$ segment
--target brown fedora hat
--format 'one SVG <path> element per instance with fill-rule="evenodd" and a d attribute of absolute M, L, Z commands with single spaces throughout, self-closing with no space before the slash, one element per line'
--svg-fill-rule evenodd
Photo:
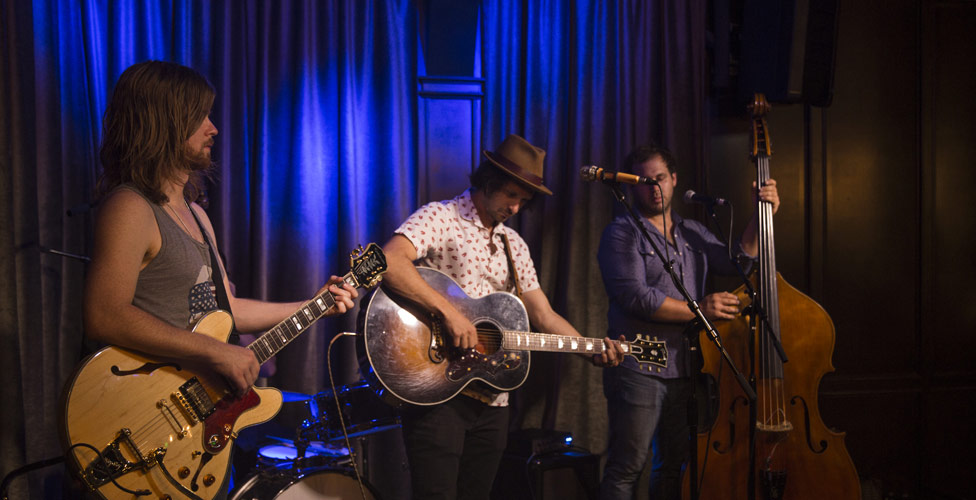
<path fill-rule="evenodd" d="M 550 195 L 553 193 L 543 184 L 543 164 L 546 153 L 543 149 L 534 146 L 518 135 L 511 134 L 502 142 L 494 152 L 484 150 L 483 154 L 491 162 L 529 187 L 540 192 Z"/>

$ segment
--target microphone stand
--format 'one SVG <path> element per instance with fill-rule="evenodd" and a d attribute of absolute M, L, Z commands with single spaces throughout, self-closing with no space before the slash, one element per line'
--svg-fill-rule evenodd
<path fill-rule="evenodd" d="M 755 392 L 746 378 L 737 368 L 721 341 L 719 334 L 709 320 L 703 314 L 698 304 L 690 295 L 682 282 L 675 273 L 672 263 L 667 260 L 643 225 L 641 217 L 626 200 L 624 194 L 617 185 L 611 182 L 605 181 L 617 200 L 624 206 L 645 239 L 651 246 L 660 259 L 664 268 L 670 276 L 675 286 L 687 303 L 689 308 L 697 318 L 693 321 L 699 321 L 732 371 L 743 391 L 747 395 L 751 407 L 755 407 L 757 397 Z M 690 499 L 698 500 L 697 479 L 697 435 L 689 442 L 691 459 L 688 466 L 693 468 L 690 473 Z"/>
<path fill-rule="evenodd" d="M 758 300 L 757 301 L 758 294 L 742 268 L 738 260 L 730 257 L 730 261 L 736 269 L 745 287 L 750 300 L 750 308 L 755 311 L 765 326 L 770 340 L 782 362 L 787 362 L 788 358 L 782 345 L 772 326 L 769 322 L 768 317 Z M 714 223 L 721 241 L 725 242 L 726 238 L 717 219 L 714 209 L 714 203 L 707 203 L 706 206 L 710 217 Z"/>
<path fill-rule="evenodd" d="M 768 316 L 758 300 L 758 294 L 737 259 L 731 257 L 730 251 L 730 261 L 736 269 L 746 289 L 751 304 L 746 308 L 752 310 L 750 317 L 750 330 L 755 332 L 756 320 L 757 316 L 765 327 L 764 331 L 770 342 L 775 348 L 780 359 L 784 362 L 789 361 L 779 339 L 768 320 Z M 756 430 L 755 425 L 750 425 L 749 434 L 747 492 L 750 500 L 755 498 L 755 450 Z M 716 228 L 722 242 L 727 241 L 716 215 L 714 208 L 715 203 L 706 203 L 707 211 Z M 749 422 L 756 422 L 757 418 L 756 400 L 750 397 Z M 754 375 L 750 380 L 750 386 L 754 387 L 756 383 Z M 748 352 L 754 352 L 754 338 Z"/>

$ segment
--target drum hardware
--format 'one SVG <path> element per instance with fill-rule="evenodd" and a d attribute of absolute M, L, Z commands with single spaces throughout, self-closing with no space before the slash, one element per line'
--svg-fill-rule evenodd
<path fill-rule="evenodd" d="M 370 484 L 358 482 L 349 469 L 323 467 L 308 469 L 299 474 L 288 471 L 265 471 L 250 478 L 230 496 L 231 500 L 261 500 L 273 498 L 277 500 L 304 500 L 325 498 L 347 500 L 361 499 L 366 500 L 375 500 L 379 498 Z"/>
<path fill-rule="evenodd" d="M 257 472 L 236 490 L 231 500 L 248 500 L 256 498 L 273 498 L 286 500 L 327 497 L 345 499 L 359 498 L 373 500 L 377 498 L 376 490 L 360 473 L 360 467 L 368 468 L 366 435 L 400 427 L 400 420 L 392 408 L 380 400 L 364 382 L 336 387 L 332 376 L 331 355 L 332 344 L 340 337 L 357 335 L 349 332 L 342 332 L 330 341 L 327 352 L 328 368 L 331 389 L 311 396 L 299 393 L 284 392 L 285 401 L 305 402 L 307 417 L 296 427 L 294 439 L 266 436 L 277 442 L 263 446 L 258 451 Z M 359 454 L 353 444 L 359 447 Z"/>
<path fill-rule="evenodd" d="M 345 444 L 349 452 L 350 460 L 355 477 L 359 487 L 359 490 L 362 500 L 366 500 L 366 487 L 356 459 L 355 451 L 350 443 L 345 421 L 342 411 L 340 400 L 337 396 L 334 401 L 337 409 L 337 413 Z M 337 393 L 332 367 L 332 358 L 331 354 L 333 345 L 341 337 L 354 337 L 358 334 L 354 332 L 342 332 L 331 339 L 328 345 L 326 354 L 327 364 L 327 370 L 329 377 L 330 387 L 333 394 Z"/>
<path fill-rule="evenodd" d="M 365 382 L 342 386 L 334 390 L 329 390 L 318 393 L 305 402 L 311 418 L 302 423 L 306 435 L 314 436 L 315 440 L 327 441 L 338 440 L 347 436 L 352 438 L 392 429 L 401 426 L 400 418 L 392 407 L 383 402 Z"/>

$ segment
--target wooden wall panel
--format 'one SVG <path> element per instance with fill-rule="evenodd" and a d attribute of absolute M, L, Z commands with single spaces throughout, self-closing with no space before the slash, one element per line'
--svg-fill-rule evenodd
<path fill-rule="evenodd" d="M 919 203 L 918 159 L 918 51 L 916 5 L 910 0 L 886 1 L 847 2 L 843 4 L 839 30 L 834 104 L 828 111 L 826 184 L 827 190 L 824 242 L 824 303 L 848 349 L 839 354 L 850 374 L 896 374 L 917 370 L 917 348 L 918 288 Z"/>
<path fill-rule="evenodd" d="M 976 349 L 976 219 L 972 199 L 976 184 L 976 2 L 923 0 L 849 0 L 841 2 L 833 104 L 829 108 L 804 110 L 802 104 L 775 105 L 768 120 L 775 151 L 770 165 L 785 200 L 776 220 L 777 263 L 786 280 L 822 304 L 836 324 L 835 373 L 823 377 L 819 407 L 826 425 L 847 433 L 846 446 L 865 483 L 864 497 L 976 499 L 972 470 L 976 470 L 976 432 L 968 429 L 976 414 L 976 365 L 971 358 Z M 711 165 L 704 182 L 716 194 L 730 196 L 740 207 L 747 206 L 738 175 L 727 163 L 740 159 L 748 138 L 744 116 L 713 120 Z M 738 232 L 749 213 L 740 209 L 737 218 Z"/>
<path fill-rule="evenodd" d="M 976 348 L 976 291 L 972 283 L 976 273 L 976 222 L 972 206 L 976 177 L 973 161 L 976 157 L 976 67 L 972 64 L 976 53 L 976 3 L 946 2 L 923 3 L 921 32 L 923 61 L 921 75 L 922 143 L 922 251 L 920 266 L 923 295 L 920 328 L 923 383 L 920 474 L 923 479 L 923 495 L 952 498 L 976 498 L 976 481 L 970 476 L 976 465 L 972 450 L 976 442 L 976 433 L 969 424 L 955 425 L 951 422 L 976 422 L 976 380 L 972 355 Z"/>
<path fill-rule="evenodd" d="M 480 140 L 482 113 L 481 104 L 484 94 L 484 80 L 479 78 L 461 77 L 439 77 L 425 76 L 418 81 L 418 206 L 433 201 L 452 199 L 470 186 L 469 177 L 481 161 Z"/>
<path fill-rule="evenodd" d="M 938 498 L 971 499 L 976 498 L 976 479 L 972 476 L 976 468 L 976 456 L 971 452 L 976 440 L 976 431 L 970 423 L 976 422 L 976 407 L 973 403 L 976 393 L 971 385 L 973 376 L 953 377 L 955 381 L 937 380 L 926 389 L 920 402 L 922 418 L 918 440 L 921 445 L 920 453 L 915 457 L 918 462 L 921 493 L 918 498 Z M 969 387 L 962 386 L 959 382 L 963 378 L 968 379 Z"/>
<path fill-rule="evenodd" d="M 976 288 L 972 283 L 976 273 L 976 226 L 974 195 L 976 188 L 976 78 L 976 37 L 972 34 L 976 26 L 976 7 L 973 3 L 941 2 L 926 8 L 923 26 L 925 62 L 922 73 L 923 97 L 923 196 L 927 215 L 924 219 L 922 277 L 926 282 L 926 313 L 923 317 L 923 329 L 929 333 L 924 342 L 925 358 L 935 373 L 949 373 L 973 369 L 971 353 L 976 352 Z"/>
<path fill-rule="evenodd" d="M 890 388 L 872 393 L 854 392 L 844 395 L 827 395 L 821 406 L 822 416 L 828 425 L 846 433 L 845 444 L 861 478 L 870 483 L 862 487 L 862 494 L 866 500 L 879 492 L 893 494 L 891 498 L 914 498 L 909 493 L 918 489 L 921 443 L 909 430 L 919 429 L 921 425 L 920 407 L 917 393 L 912 390 L 894 390 Z M 882 420 L 876 417 L 883 414 Z"/>

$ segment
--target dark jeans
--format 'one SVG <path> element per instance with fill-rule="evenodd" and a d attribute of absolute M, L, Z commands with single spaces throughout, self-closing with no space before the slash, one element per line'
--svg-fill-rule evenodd
<path fill-rule="evenodd" d="M 402 416 L 402 428 L 407 457 L 409 462 L 414 499 L 487 499 L 506 444 L 508 428 L 509 412 L 507 407 L 492 407 L 466 396 L 460 395 L 447 402 L 431 407 L 414 408 Z"/>
<path fill-rule="evenodd" d="M 638 373 L 624 368 L 604 369 L 604 392 L 608 400 L 609 432 L 608 458 L 601 486 L 600 499 L 634 499 L 635 488 L 653 445 L 653 461 L 649 487 L 651 500 L 680 500 L 682 467 L 688 456 L 687 402 L 691 390 L 690 379 L 663 379 Z"/>

